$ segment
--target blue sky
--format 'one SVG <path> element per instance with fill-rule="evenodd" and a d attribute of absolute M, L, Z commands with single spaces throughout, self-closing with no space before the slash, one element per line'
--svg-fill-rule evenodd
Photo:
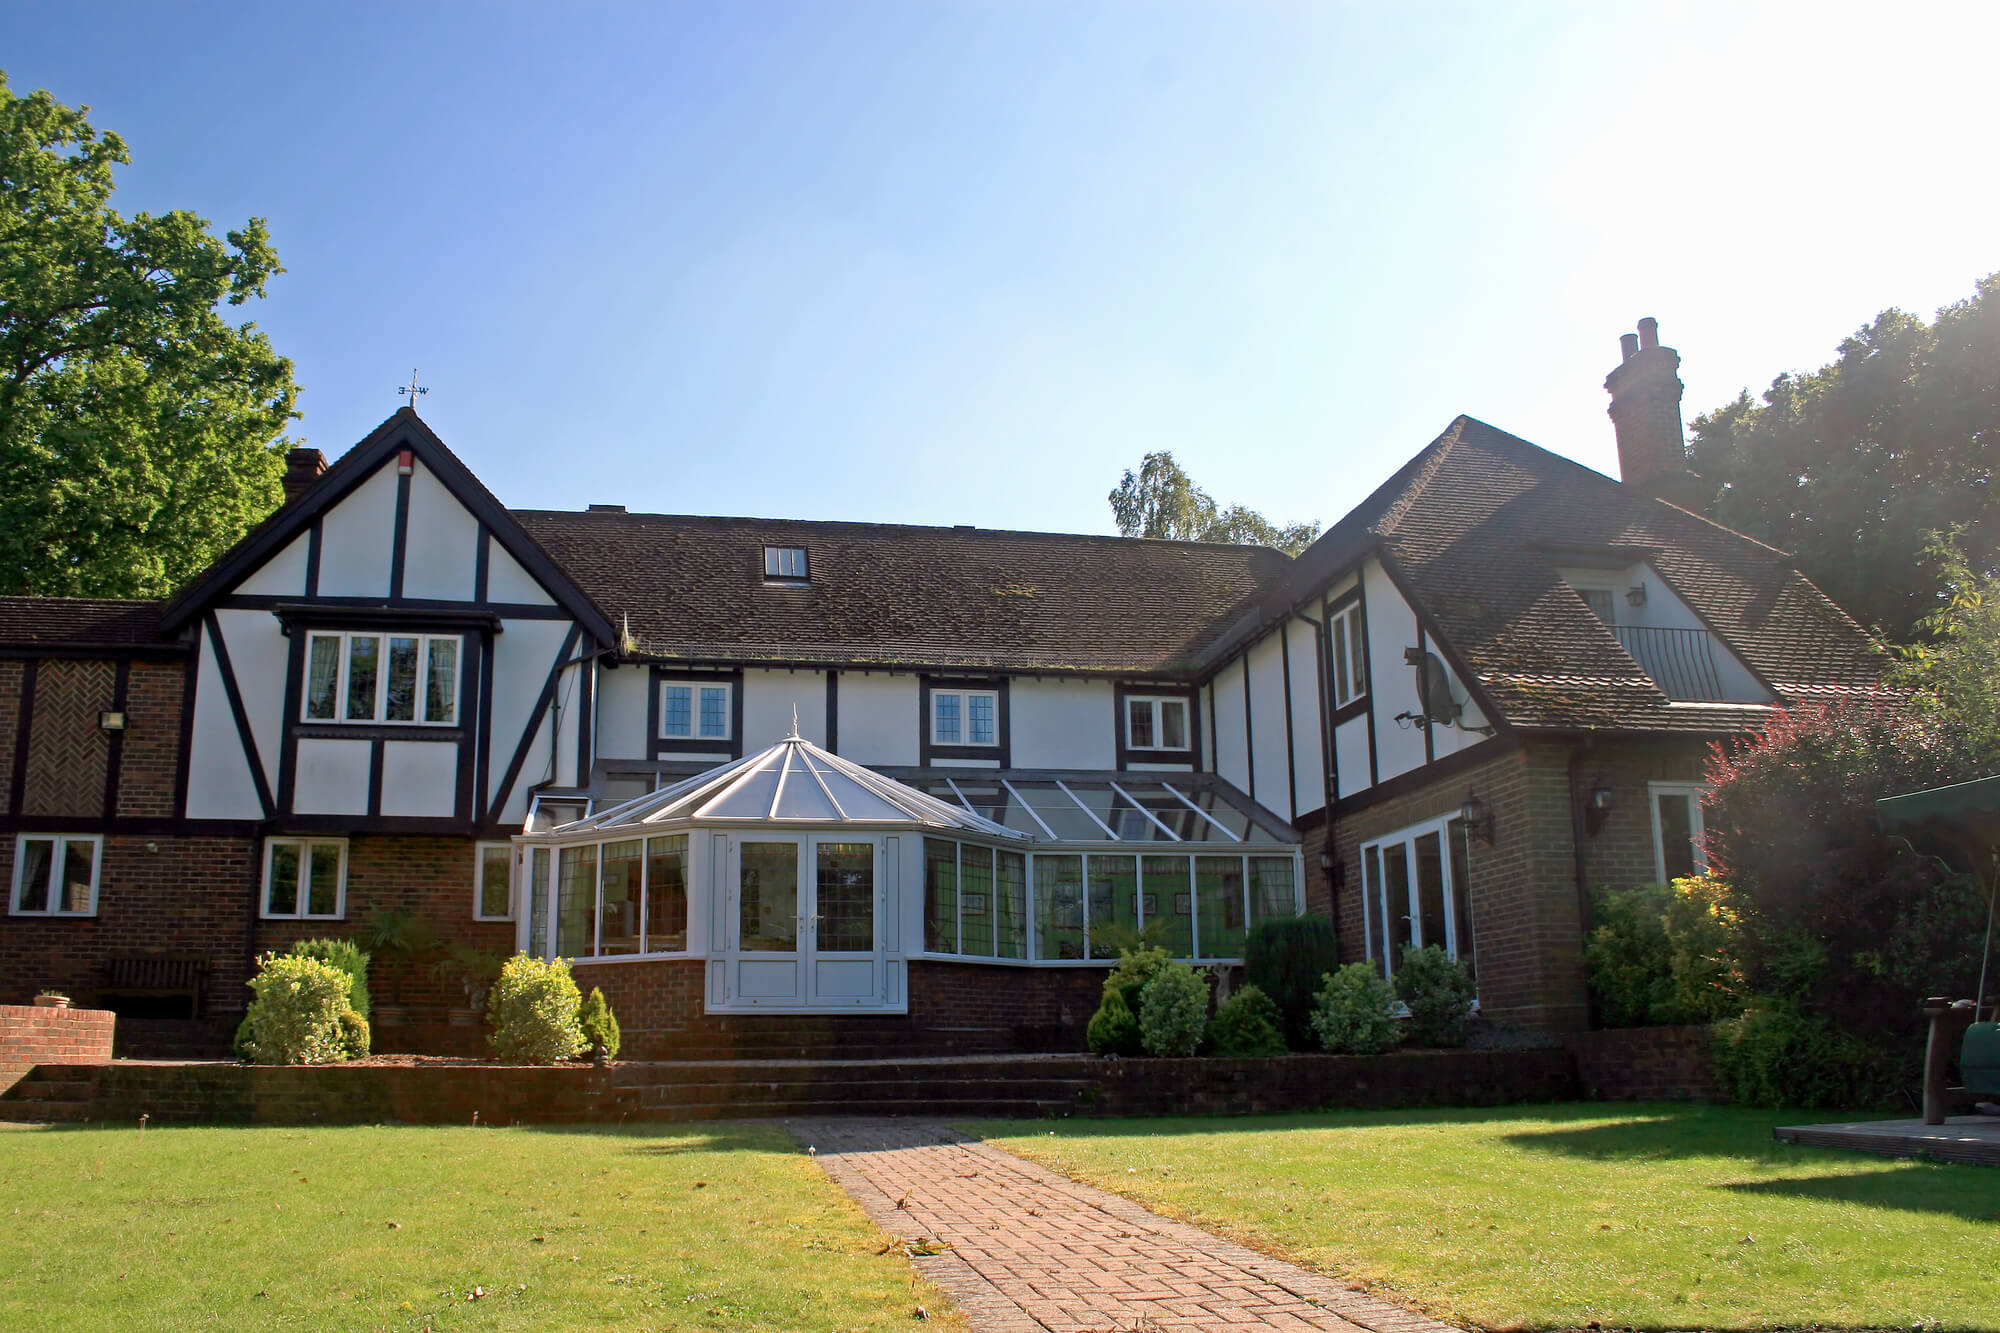
<path fill-rule="evenodd" d="M 0 12 L 0 60 L 17 92 L 44 87 L 128 139 L 120 210 L 195 209 L 222 229 L 262 215 L 287 266 L 253 316 L 298 367 L 302 436 L 334 457 L 394 410 L 413 365 L 431 390 L 419 410 L 506 503 L 1110 531 L 1105 492 L 1149 449 L 1168 448 L 1210 492 L 1280 519 L 1334 519 L 1463 411 L 1609 472 L 1616 467 L 1601 381 L 1636 318 L 1653 314 L 1684 359 L 1688 416 L 1831 357 L 1840 338 L 1891 304 L 1927 315 L 2000 266 L 1988 61 L 2000 38 L 2000 6 L 1833 6 L 844 3 L 169 6 L 15 2 Z"/>

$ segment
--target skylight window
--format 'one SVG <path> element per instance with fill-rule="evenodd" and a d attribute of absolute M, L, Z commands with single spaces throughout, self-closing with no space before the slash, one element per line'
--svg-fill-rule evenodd
<path fill-rule="evenodd" d="M 767 579 L 792 582 L 803 582 L 809 580 L 806 548 L 766 546 L 764 550 L 765 556 L 765 575 Z"/>

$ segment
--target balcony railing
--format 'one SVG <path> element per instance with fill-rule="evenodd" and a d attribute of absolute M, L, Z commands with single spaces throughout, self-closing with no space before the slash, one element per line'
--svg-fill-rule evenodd
<path fill-rule="evenodd" d="M 1721 701 L 1726 699 L 1715 658 L 1713 637 L 1707 630 L 1636 626 L 1612 626 L 1612 631 L 1634 659 L 1670 699 L 1692 701 Z"/>

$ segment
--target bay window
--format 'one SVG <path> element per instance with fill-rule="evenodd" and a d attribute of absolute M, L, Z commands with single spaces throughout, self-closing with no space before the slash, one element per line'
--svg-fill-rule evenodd
<path fill-rule="evenodd" d="M 305 721 L 449 725 L 456 722 L 461 642 L 458 636 L 314 630 L 308 633 L 303 715 Z"/>

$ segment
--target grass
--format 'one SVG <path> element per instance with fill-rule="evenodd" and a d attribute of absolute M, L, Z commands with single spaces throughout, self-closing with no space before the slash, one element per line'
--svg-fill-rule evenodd
<path fill-rule="evenodd" d="M 1773 1143 L 1770 1127 L 1804 1118 L 1717 1107 L 1656 1104 L 1614 1109 L 1600 1105 L 1130 1121 L 1000 1122 L 966 1126 L 999 1146 L 1177 1216 L 1411 1304 L 1440 1319 L 1490 1328 L 1757 1329 L 1780 1327 L 2000 1329 L 2000 1169 L 1903 1161 Z"/>
<path fill-rule="evenodd" d="M 920 1303 L 940 1328 L 966 1327 L 944 1299 L 916 1285 L 907 1263 L 779 1129 L 742 1125 L 577 1130 L 392 1127 L 71 1129 L 0 1124 L 0 1329 L 167 1330 L 206 1328 L 409 1330 L 763 1329 L 793 1331 L 905 1328 Z"/>

